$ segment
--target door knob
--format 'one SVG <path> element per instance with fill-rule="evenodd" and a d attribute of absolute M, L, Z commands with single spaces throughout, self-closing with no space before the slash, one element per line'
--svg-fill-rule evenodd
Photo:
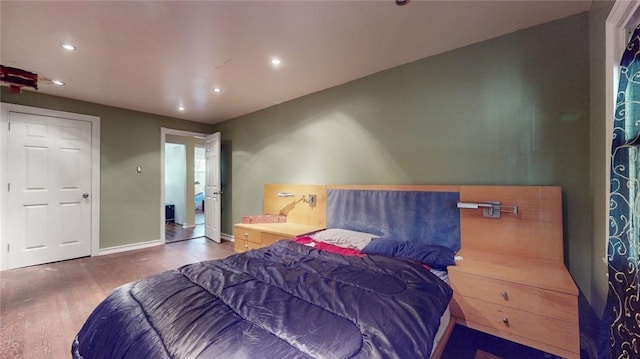
<path fill-rule="evenodd" d="M 83 193 L 82 196 L 84 199 L 88 198 L 89 196 L 89 194 L 87 193 Z"/>

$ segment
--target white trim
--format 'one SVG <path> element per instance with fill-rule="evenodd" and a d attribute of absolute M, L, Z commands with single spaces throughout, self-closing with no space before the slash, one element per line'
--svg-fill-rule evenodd
<path fill-rule="evenodd" d="M 626 29 L 630 24 L 638 10 L 640 2 L 635 1 L 617 0 L 613 6 L 607 18 L 605 25 L 605 96 L 606 122 L 605 126 L 606 132 L 606 140 L 605 153 L 606 159 L 605 182 L 606 186 L 605 193 L 605 225 L 604 227 L 605 249 L 604 255 L 606 263 L 607 249 L 607 245 L 609 234 L 609 207 L 610 185 L 611 153 L 611 148 L 613 133 L 613 126 L 617 87 L 618 83 L 619 63 L 627 43 L 626 34 Z"/>
<path fill-rule="evenodd" d="M 101 249 L 97 255 L 105 255 L 123 252 L 140 249 L 157 246 L 164 244 L 159 239 L 157 240 L 123 245 L 110 247 Z"/>
<path fill-rule="evenodd" d="M 234 240 L 234 236 L 229 234 L 223 233 L 221 233 L 221 239 L 226 240 L 231 242 L 235 242 Z"/>
<path fill-rule="evenodd" d="M 6 269 L 8 261 L 8 253 L 5 249 L 5 245 L 3 239 L 6 235 L 6 230 L 4 226 L 7 214 L 7 201 L 5 189 L 8 185 L 7 170 L 8 172 L 8 124 L 9 112 L 19 112 L 38 115 L 84 121 L 90 122 L 92 134 L 91 145 L 91 173 L 92 177 L 91 190 L 91 194 L 92 198 L 91 203 L 91 255 L 95 255 L 99 252 L 100 238 L 100 147 L 100 117 L 95 116 L 27 106 L 4 103 L 0 103 L 0 188 L 0 224 L 0 250 L 0 270 Z"/>
<path fill-rule="evenodd" d="M 5 245 L 3 239 L 5 236 L 4 222 L 7 215 L 7 193 L 5 189 L 8 185 L 7 170 L 8 172 L 8 148 L 7 144 L 8 140 L 8 109 L 6 108 L 4 103 L 0 103 L 0 270 L 4 270 L 8 261 L 8 252 L 7 245 Z"/>
<path fill-rule="evenodd" d="M 160 158 L 161 180 L 161 192 L 159 209 L 160 207 L 160 231 L 161 237 L 159 241 L 162 245 L 166 243 L 165 224 L 166 219 L 165 216 L 165 152 L 166 134 L 190 137 L 206 137 L 208 134 L 196 132 L 192 132 L 161 127 L 160 148 L 161 154 Z"/>
<path fill-rule="evenodd" d="M 100 227 L 101 219 L 100 212 L 101 190 L 101 149 L 100 151 L 101 130 L 100 117 L 97 117 L 97 122 L 93 124 L 92 129 L 92 202 L 92 236 L 92 255 L 99 253 L 100 247 Z"/>

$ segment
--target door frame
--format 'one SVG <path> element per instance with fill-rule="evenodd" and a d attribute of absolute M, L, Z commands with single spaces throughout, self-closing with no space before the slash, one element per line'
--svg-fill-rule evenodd
<path fill-rule="evenodd" d="M 212 216 L 208 216 L 205 209 L 205 237 L 210 239 L 217 243 L 221 243 L 221 203 L 222 199 L 221 178 L 221 162 L 220 158 L 221 152 L 221 132 L 216 132 L 205 137 L 205 166 L 206 170 L 205 179 L 205 208 L 215 208 L 215 218 Z M 207 179 L 212 173 L 210 169 L 210 163 L 209 159 L 213 156 L 208 155 L 211 149 L 210 142 L 216 143 L 214 149 L 216 165 L 215 176 L 208 181 Z M 210 186 L 215 187 L 214 191 L 212 194 Z M 212 222 L 207 220 L 214 218 Z"/>
<path fill-rule="evenodd" d="M 603 203 L 605 207 L 603 213 L 604 233 L 601 232 L 603 246 L 598 250 L 603 251 L 602 261 L 607 265 L 607 245 L 609 237 L 609 208 L 610 186 L 611 158 L 611 146 L 613 138 L 613 126 L 618 82 L 619 64 L 627 44 L 627 27 L 637 21 L 640 10 L 640 4 L 636 1 L 623 1 L 617 0 L 610 11 L 605 23 L 605 132 L 606 130 L 604 152 L 606 168 L 604 172 L 604 181 L 605 185 Z"/>
<path fill-rule="evenodd" d="M 0 270 L 8 269 L 8 253 L 6 239 L 7 206 L 8 198 L 7 190 L 8 186 L 8 149 L 9 127 L 9 113 L 14 112 L 83 121 L 91 123 L 91 198 L 91 225 L 90 238 L 91 256 L 99 255 L 100 248 L 100 157 L 100 117 L 91 115 L 81 114 L 28 106 L 5 103 L 0 103 L 0 182 L 2 186 L 0 192 Z"/>
<path fill-rule="evenodd" d="M 211 134 L 197 132 L 193 132 L 162 127 L 161 128 L 160 144 L 161 152 L 160 160 L 161 176 L 161 192 L 159 209 L 160 207 L 160 243 L 165 245 L 166 241 L 165 224 L 166 219 L 165 214 L 165 151 L 166 135 L 174 135 L 188 137 L 199 137 L 204 138 Z"/>

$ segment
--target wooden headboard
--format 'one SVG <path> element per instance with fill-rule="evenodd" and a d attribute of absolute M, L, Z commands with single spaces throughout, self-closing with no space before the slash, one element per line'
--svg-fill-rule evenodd
<path fill-rule="evenodd" d="M 287 222 L 322 227 L 326 227 L 326 185 L 274 184 L 264 184 L 263 210 L 265 214 L 277 214 L 287 216 Z M 294 195 L 293 197 L 277 197 L 280 192 L 290 193 Z M 309 203 L 310 195 L 315 195 L 316 197 L 314 206 Z"/>
<path fill-rule="evenodd" d="M 474 202 L 499 201 L 505 205 L 518 205 L 518 215 L 503 214 L 500 219 L 484 218 L 481 210 L 461 209 L 460 217 L 462 249 L 549 260 L 560 262 L 564 262 L 563 242 L 562 193 L 559 186 L 460 186 L 460 200 Z"/>
<path fill-rule="evenodd" d="M 453 245 L 460 248 L 455 266 L 448 267 L 449 280 L 454 293 L 450 306 L 452 318 L 443 337 L 448 337 L 456 323 L 564 357 L 579 358 L 578 290 L 564 264 L 563 244 L 562 189 L 556 186 L 471 186 L 389 185 L 305 186 L 273 185 L 265 188 L 265 212 L 277 213 L 284 208 L 288 209 L 288 221 L 314 221 L 338 228 L 359 229 L 372 234 L 383 233 L 399 239 L 429 242 L 435 237 L 437 244 L 451 245 L 451 236 L 457 236 Z M 500 213 L 500 218 L 491 218 L 492 212 L 485 217 L 482 208 L 472 208 L 479 204 L 495 203 L 505 206 L 517 206 L 517 212 Z M 301 194 L 315 192 L 319 200 L 317 208 L 313 209 L 299 201 Z M 425 227 L 425 231 L 398 231 L 392 226 Z M 277 198 L 277 191 L 297 193 L 295 198 Z M 445 344 L 439 344 L 433 357 L 439 357 Z M 444 234 L 432 231 L 436 226 L 442 226 Z M 458 202 L 465 204 L 459 209 Z"/>
<path fill-rule="evenodd" d="M 443 192 L 459 192 L 459 201 L 484 202 L 497 201 L 504 205 L 518 205 L 518 214 L 503 213 L 499 219 L 485 218 L 480 209 L 459 209 L 460 219 L 460 235 L 461 249 L 508 255 L 521 256 L 563 262 L 562 195 L 561 188 L 557 186 L 487 186 L 445 185 L 317 185 L 265 184 L 264 189 L 264 214 L 283 214 L 287 216 L 287 222 L 325 227 L 327 223 L 327 191 L 333 190 Z M 313 207 L 307 202 L 310 194 L 316 195 L 316 202 Z M 278 197 L 279 192 L 293 193 L 294 197 Z"/>

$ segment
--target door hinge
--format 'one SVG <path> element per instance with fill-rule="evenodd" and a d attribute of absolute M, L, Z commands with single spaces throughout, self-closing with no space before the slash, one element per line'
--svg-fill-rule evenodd
<path fill-rule="evenodd" d="M 10 252 L 10 244 L 7 244 L 7 252 Z"/>
<path fill-rule="evenodd" d="M 11 122 L 8 122 L 8 131 L 12 130 L 11 129 L 10 126 L 11 128 Z"/>
<path fill-rule="evenodd" d="M 8 192 L 10 192 L 10 183 L 8 183 Z"/>

